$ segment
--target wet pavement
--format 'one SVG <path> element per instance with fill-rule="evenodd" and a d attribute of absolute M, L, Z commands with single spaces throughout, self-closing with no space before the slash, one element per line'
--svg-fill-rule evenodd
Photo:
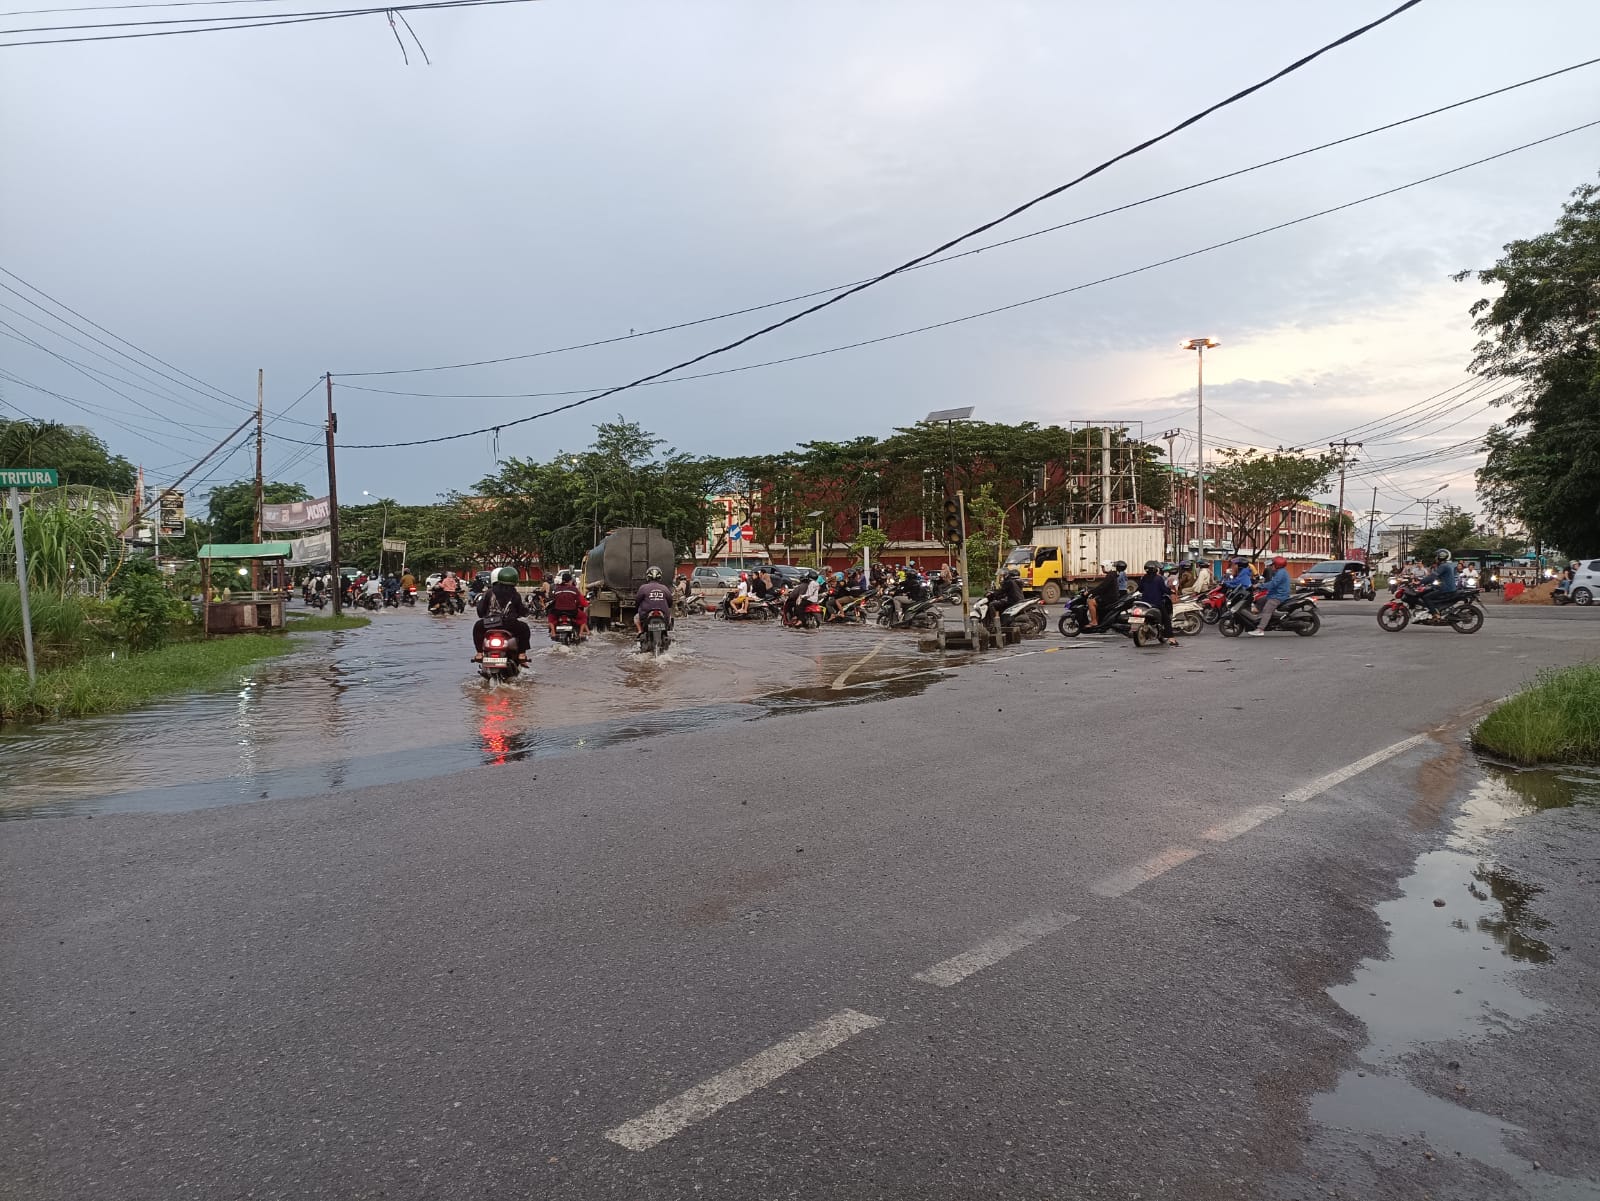
<path fill-rule="evenodd" d="M 303 650 L 247 668 L 237 686 L 170 699 L 135 712 L 5 730 L 0 736 L 0 819 L 181 810 L 390 784 L 448 789 L 448 777 L 467 768 L 596 749 L 629 740 L 788 712 L 920 691 L 969 656 L 923 654 L 913 633 L 841 626 L 798 632 L 770 622 L 725 622 L 706 615 L 679 620 L 674 647 L 655 661 L 636 653 L 634 640 L 621 634 L 599 634 L 577 649 L 550 644 L 536 626 L 531 669 L 513 683 L 489 685 L 469 663 L 471 624 L 466 617 L 435 618 L 421 611 L 377 613 L 370 628 L 303 636 Z"/>

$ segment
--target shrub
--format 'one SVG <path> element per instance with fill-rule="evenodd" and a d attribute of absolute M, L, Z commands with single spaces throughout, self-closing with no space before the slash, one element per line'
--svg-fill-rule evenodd
<path fill-rule="evenodd" d="M 1600 664 L 1587 664 L 1542 673 L 1537 684 L 1501 704 L 1481 722 L 1472 735 L 1475 746 L 1520 764 L 1547 763 L 1600 763 Z"/>
<path fill-rule="evenodd" d="M 120 638 L 133 650 L 150 650 L 162 645 L 173 630 L 183 624 L 189 613 L 188 607 L 171 595 L 158 575 L 136 573 L 121 583 L 119 593 L 111 603 L 115 630 Z"/>

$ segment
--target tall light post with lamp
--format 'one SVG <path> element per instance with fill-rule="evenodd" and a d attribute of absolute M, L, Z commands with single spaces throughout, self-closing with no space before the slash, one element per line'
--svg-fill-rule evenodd
<path fill-rule="evenodd" d="M 1180 345 L 1180 349 L 1197 351 L 1197 464 L 1196 517 L 1199 533 L 1199 554 L 1205 556 L 1207 519 L 1204 490 L 1203 369 L 1205 350 L 1218 348 L 1220 343 L 1208 337 L 1189 338 Z"/>
<path fill-rule="evenodd" d="M 817 567 L 820 576 L 824 571 L 824 560 L 823 562 L 825 527 L 825 515 L 823 511 L 817 510 L 808 512 L 807 517 L 820 519 L 818 523 L 816 543 Z"/>
<path fill-rule="evenodd" d="M 387 511 L 391 502 L 384 498 L 378 497 L 369 491 L 363 490 L 362 495 L 381 505 L 382 511 L 378 570 L 381 578 L 383 568 L 384 556 L 384 545 L 386 541 L 387 523 Z"/>

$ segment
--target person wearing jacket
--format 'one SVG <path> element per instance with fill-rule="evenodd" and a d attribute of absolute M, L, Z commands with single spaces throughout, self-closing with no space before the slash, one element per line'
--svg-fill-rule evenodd
<path fill-rule="evenodd" d="M 497 570 L 490 585 L 480 593 L 476 606 L 479 619 L 472 630 L 475 649 L 474 662 L 482 658 L 486 621 L 492 613 L 498 615 L 500 621 L 514 633 L 517 643 L 519 660 L 525 664 L 531 643 L 531 631 L 525 619 L 528 611 L 517 588 L 518 574 L 515 568 L 507 566 Z"/>
<path fill-rule="evenodd" d="M 1193 579 L 1188 588 L 1184 590 L 1184 594 L 1198 600 L 1211 591 L 1214 586 L 1212 570 L 1209 562 L 1201 560 L 1195 566 Z"/>
<path fill-rule="evenodd" d="M 1144 575 L 1138 579 L 1137 590 L 1143 600 L 1161 613 L 1162 635 L 1170 647 L 1179 645 L 1172 632 L 1173 588 L 1161 572 L 1161 564 L 1154 560 L 1146 562 Z"/>
<path fill-rule="evenodd" d="M 1453 598 L 1458 586 L 1457 568 L 1448 549 L 1441 548 L 1436 552 L 1436 568 L 1420 581 L 1423 591 L 1420 598 L 1431 614 L 1437 614 L 1439 607 Z"/>
<path fill-rule="evenodd" d="M 1271 562 L 1272 570 L 1266 581 L 1266 596 L 1260 611 L 1255 629 L 1249 632 L 1249 636 L 1263 636 L 1274 612 L 1282 602 L 1287 601 L 1291 594 L 1291 584 L 1285 558 L 1280 555 L 1274 557 Z M 1249 571 L 1247 566 L 1241 574 Z"/>

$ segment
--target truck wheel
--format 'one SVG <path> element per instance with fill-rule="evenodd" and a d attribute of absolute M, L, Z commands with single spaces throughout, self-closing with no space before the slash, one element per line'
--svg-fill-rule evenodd
<path fill-rule="evenodd" d="M 1060 599 L 1062 594 L 1059 584 L 1053 580 L 1045 584 L 1041 590 L 1041 598 L 1044 604 L 1049 605 L 1057 603 Z"/>

